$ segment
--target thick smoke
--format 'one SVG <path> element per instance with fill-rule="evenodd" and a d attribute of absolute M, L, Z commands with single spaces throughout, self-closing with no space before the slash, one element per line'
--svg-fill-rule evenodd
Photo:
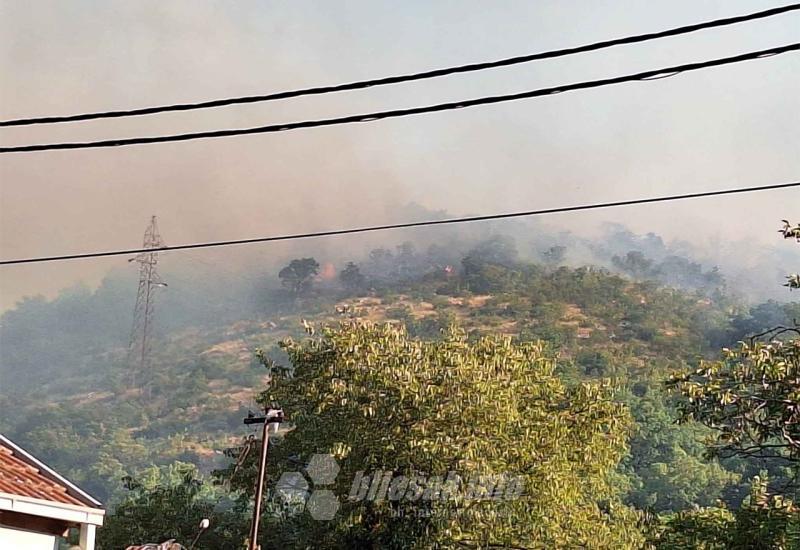
<path fill-rule="evenodd" d="M 0 245 L 4 258 L 137 246 L 149 215 L 158 214 L 166 240 L 171 244 L 381 223 L 400 218 L 397 207 L 410 201 L 455 213 L 487 213 L 785 181 L 800 174 L 800 118 L 792 93 L 800 77 L 796 57 L 782 56 L 673 78 L 480 109 L 341 128 L 158 146 L 3 156 L 0 162 Z M 65 2 L 4 2 L 0 16 L 1 118 L 57 114 L 244 95 L 504 57 L 757 10 L 752 2 L 633 4 L 622 10 L 581 6 L 585 17 L 576 21 L 574 5 L 514 2 L 497 11 L 477 1 L 461 2 L 455 19 L 448 4 L 409 4 L 401 10 L 370 2 L 344 6 L 301 2 L 262 4 L 143 1 Z M 799 15 L 785 17 L 627 48 L 422 83 L 290 101 L 163 116 L 3 130 L 2 140 L 9 144 L 133 136 L 254 125 L 458 99 L 607 76 L 706 57 L 729 55 L 791 41 Z M 771 251 L 776 220 L 793 215 L 797 191 L 554 217 L 548 223 L 595 242 L 606 220 L 623 223 L 637 234 L 654 233 L 692 243 L 692 254 L 708 268 L 719 264 L 733 283 L 735 266 L 758 266 Z M 110 260 L 3 268 L 0 272 L 0 308 L 7 309 L 24 296 L 40 293 L 53 298 L 59 289 L 82 280 L 95 287 L 118 262 Z M 293 247 L 265 246 L 237 254 L 202 253 L 202 257 L 238 266 L 298 254 Z M 353 257 L 361 252 L 361 241 L 338 239 L 323 244 Z M 579 263 L 595 259 L 574 243 L 567 257 Z M 753 285 L 770 274 L 741 280 Z"/>

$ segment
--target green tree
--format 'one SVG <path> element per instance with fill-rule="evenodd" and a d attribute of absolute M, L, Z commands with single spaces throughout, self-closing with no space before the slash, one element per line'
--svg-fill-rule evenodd
<path fill-rule="evenodd" d="M 405 242 L 397 246 L 396 263 L 396 269 L 398 277 L 402 279 L 407 279 L 411 277 L 415 274 L 418 262 L 418 258 L 416 254 L 414 245 L 410 242 Z"/>
<path fill-rule="evenodd" d="M 701 508 L 664 516 L 650 534 L 652 547 L 658 550 L 683 550 L 687 549 L 710 550 L 790 550 L 800 548 L 800 515 L 796 506 L 790 501 L 779 496 L 768 496 L 766 479 L 757 477 L 752 482 L 750 495 L 738 510 L 733 511 L 723 508 Z"/>
<path fill-rule="evenodd" d="M 680 406 L 683 420 L 696 420 L 717 431 L 716 440 L 710 450 L 720 456 L 744 456 L 787 460 L 796 468 L 800 466 L 800 343 L 800 326 L 788 327 L 776 327 L 759 336 L 770 339 L 767 343 L 754 336 L 749 342 L 740 342 L 735 349 L 723 349 L 721 360 L 702 363 L 695 371 L 674 376 L 669 382 L 684 398 Z M 800 226 L 794 228 L 785 220 L 784 226 L 780 231 L 785 238 L 794 238 L 800 243 Z M 789 339 L 777 338 L 789 334 Z"/>
<path fill-rule="evenodd" d="M 511 267 L 487 262 L 477 256 L 469 255 L 462 258 L 463 276 L 465 281 L 470 291 L 478 293 L 494 293 L 512 290 L 513 286 L 519 279 L 519 271 Z"/>
<path fill-rule="evenodd" d="M 710 454 L 722 457 L 741 457 L 787 463 L 796 475 L 800 473 L 800 352 L 800 327 L 777 327 L 745 342 L 740 342 L 735 349 L 723 349 L 721 360 L 701 363 L 697 370 L 675 375 L 668 382 L 682 397 L 680 412 L 682 421 L 696 420 L 716 432 L 709 446 Z M 736 511 L 734 521 L 728 516 L 728 538 L 718 544 L 716 534 L 699 548 L 800 548 L 800 511 L 782 495 L 768 495 L 766 479 L 756 477 L 754 481 L 750 498 L 740 510 Z M 794 228 L 784 221 L 783 236 L 800 240 L 800 228 Z M 684 528 L 680 527 L 667 534 L 680 537 Z M 723 512 L 710 512 L 716 520 L 722 521 Z M 698 528 L 705 529 L 710 523 L 701 521 Z M 662 546 L 666 548 L 677 548 L 682 546 Z M 786 286 L 792 287 L 792 278 Z M 778 338 L 789 334 L 791 338 Z"/>
<path fill-rule="evenodd" d="M 366 280 L 364 275 L 362 274 L 358 265 L 352 262 L 348 262 L 344 269 L 342 269 L 339 275 L 340 283 L 349 291 L 354 292 L 363 288 Z"/>
<path fill-rule="evenodd" d="M 658 550 L 730 550 L 731 534 L 735 526 L 735 518 L 732 512 L 724 508 L 712 507 L 710 508 L 701 508 L 669 514 L 657 519 L 649 538 L 652 547 Z"/>
<path fill-rule="evenodd" d="M 474 258 L 478 262 L 509 267 L 516 265 L 518 256 L 518 252 L 514 241 L 511 237 L 500 235 L 495 235 L 479 243 L 467 253 L 467 256 Z"/>
<path fill-rule="evenodd" d="M 319 272 L 319 263 L 313 258 L 293 259 L 288 265 L 281 269 L 278 275 L 281 280 L 283 286 L 288 290 L 296 297 L 308 292 L 311 288 L 313 283 L 313 279 Z"/>
<path fill-rule="evenodd" d="M 612 257 L 612 264 L 617 268 L 635 278 L 641 279 L 652 275 L 652 271 L 653 261 L 649 259 L 640 251 L 633 250 L 627 253 L 624 257 L 616 256 Z"/>
<path fill-rule="evenodd" d="M 796 242 L 800 242 L 800 224 L 792 226 L 788 220 L 783 220 L 783 227 L 779 230 L 785 239 L 795 239 Z M 800 274 L 796 273 L 786 277 L 788 281 L 783 285 L 788 287 L 791 290 L 800 289 Z"/>
<path fill-rule="evenodd" d="M 658 512 L 686 510 L 695 506 L 712 506 L 740 482 L 740 475 L 727 470 L 716 460 L 705 460 L 702 438 L 710 432 L 699 424 L 676 424 L 674 411 L 660 387 L 660 379 L 642 395 L 629 394 L 623 396 L 636 422 L 634 433 L 630 441 L 630 454 L 622 465 L 631 486 L 625 500 L 640 509 L 648 509 Z"/>
<path fill-rule="evenodd" d="M 265 526 L 273 540 L 278 532 L 302 533 L 300 540 L 309 547 L 410 548 L 458 547 L 471 548 L 637 548 L 641 542 L 633 511 L 621 504 L 610 476 L 625 452 L 631 421 L 625 407 L 611 400 L 612 389 L 606 384 L 583 384 L 567 388 L 555 373 L 555 361 L 542 343 L 513 343 L 509 337 L 486 337 L 470 343 L 459 329 L 449 328 L 441 341 L 423 341 L 410 338 L 402 326 L 353 323 L 327 330 L 321 338 L 302 343 L 285 343 L 293 365 L 291 378 L 280 381 L 261 397 L 266 402 L 279 402 L 295 425 L 270 455 L 273 468 L 297 470 L 290 457 L 306 459 L 315 453 L 331 453 L 342 468 L 331 488 L 339 495 L 348 495 L 357 472 L 390 471 L 403 476 L 444 480 L 451 471 L 462 477 L 519 474 L 525 489 L 520 497 L 507 500 L 470 500 L 457 493 L 452 498 L 354 502 L 346 499 L 332 522 L 314 522 L 303 516 Z M 251 479 L 240 477 L 240 489 L 248 491 Z"/>
<path fill-rule="evenodd" d="M 704 362 L 695 371 L 674 376 L 670 382 L 685 398 L 680 405 L 683 420 L 696 420 L 716 431 L 716 439 L 710 450 L 718 456 L 726 457 L 738 455 L 759 458 L 776 458 L 788 460 L 798 465 L 800 459 L 800 338 L 787 341 L 740 343 L 736 349 L 724 349 L 721 361 Z"/>
<path fill-rule="evenodd" d="M 555 245 L 542 252 L 542 257 L 545 262 L 549 265 L 556 266 L 561 265 L 565 257 L 566 251 L 566 247 L 559 245 Z"/>
<path fill-rule="evenodd" d="M 125 483 L 128 493 L 124 499 L 107 518 L 105 524 L 98 532 L 98 545 L 101 550 L 117 550 L 133 544 L 159 543 L 172 539 L 187 546 L 199 532 L 198 527 L 202 519 L 211 519 L 211 525 L 208 531 L 202 535 L 195 549 L 243 548 L 246 535 L 247 521 L 243 508 L 232 501 L 225 508 L 223 495 L 211 485 L 203 481 L 196 467 L 191 464 L 177 462 L 165 468 L 151 468 L 138 479 L 126 478 Z"/>

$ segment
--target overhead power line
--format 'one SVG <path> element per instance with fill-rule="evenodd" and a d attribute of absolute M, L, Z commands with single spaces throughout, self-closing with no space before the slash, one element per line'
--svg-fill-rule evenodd
<path fill-rule="evenodd" d="M 595 88 L 627 82 L 652 80 L 676 75 L 680 73 L 778 55 L 786 52 L 800 50 L 800 42 L 789 45 L 722 58 L 668 67 L 615 77 L 597 80 L 581 82 L 517 93 L 471 99 L 426 106 L 359 114 L 333 118 L 302 121 L 240 129 L 229 129 L 160 136 L 126 138 L 85 142 L 76 142 L 0 147 L 0 153 L 11 153 L 56 150 L 116 147 L 132 145 L 184 141 L 199 139 L 281 132 L 298 129 L 331 126 L 375 121 L 421 114 L 446 111 L 544 96 L 577 90 Z"/>
<path fill-rule="evenodd" d="M 341 84 L 320 86 L 265 94 L 150 107 L 59 116 L 51 116 L 27 118 L 0 121 L 0 127 L 83 121 L 97 119 L 138 116 L 169 112 L 195 110 L 242 104 L 265 102 L 312 95 L 318 95 L 435 78 L 461 73 L 473 72 L 594 51 L 620 45 L 632 44 L 755 20 L 782 14 L 800 9 L 800 4 L 796 3 L 745 15 L 713 20 L 655 32 L 601 41 L 585 45 L 530 54 L 486 62 L 481 62 L 414 73 L 364 80 Z"/>
<path fill-rule="evenodd" d="M 497 220 L 618 207 L 654 203 L 702 198 L 800 187 L 800 181 L 795 182 L 703 192 L 626 200 L 506 213 L 379 225 L 355 228 L 341 229 L 234 240 L 207 242 L 150 248 L 119 250 L 5 260 L 0 261 L 0 265 L 11 265 L 50 262 L 169 251 L 230 246 L 334 236 L 400 229 L 464 223 Z"/>

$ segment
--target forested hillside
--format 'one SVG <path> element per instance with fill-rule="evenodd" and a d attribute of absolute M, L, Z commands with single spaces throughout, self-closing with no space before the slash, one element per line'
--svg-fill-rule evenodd
<path fill-rule="evenodd" d="M 246 433 L 242 420 L 270 382 L 270 364 L 301 368 L 304 357 L 293 347 L 322 337 L 326 327 L 381 326 L 388 322 L 394 329 L 370 328 L 365 337 L 378 338 L 383 330 L 398 330 L 411 342 L 447 342 L 455 330 L 465 342 L 504 353 L 505 338 L 515 346 L 531 346 L 552 365 L 536 376 L 553 381 L 555 396 L 578 391 L 587 384 L 601 387 L 608 402 L 624 407 L 626 420 L 598 483 L 623 516 L 635 509 L 661 515 L 721 504 L 735 511 L 747 501 L 757 475 L 766 476 L 772 486 L 785 485 L 794 473 L 786 464 L 739 456 L 709 457 L 704 441 L 713 432 L 699 423 L 678 424 L 677 396 L 664 386 L 672 373 L 691 370 L 747 337 L 800 318 L 800 302 L 747 304 L 727 291 L 723 273 L 675 256 L 656 262 L 638 251 L 612 256 L 612 268 L 564 266 L 565 249 L 557 244 L 542 249 L 537 260 L 521 260 L 510 238 L 494 237 L 464 249 L 416 251 L 412 244 L 374 251 L 366 258 L 331 266 L 300 257 L 244 289 L 231 289 L 223 296 L 206 291 L 209 301 L 243 304 L 241 317 L 168 313 L 148 372 L 132 372 L 126 361 L 126 333 L 131 302 L 126 278 L 110 277 L 97 291 L 73 290 L 52 301 L 30 299 L 2 317 L 2 431 L 110 505 L 132 506 L 132 494 L 190 477 L 225 479 Z M 243 514 L 248 487 L 241 476 L 231 483 L 212 487 L 190 498 L 229 503 L 226 514 Z M 636 546 L 636 537 L 611 523 L 606 547 Z M 603 515 L 577 496 L 573 514 Z M 274 464 L 275 471 L 293 469 L 279 445 Z M 554 526 L 542 537 L 574 536 L 567 525 Z M 111 520 L 106 547 L 115 548 L 113 534 L 130 533 Z M 312 528 L 306 539 L 334 544 Z M 209 548 L 240 532 L 235 519 L 227 518 L 236 526 Z M 540 514 L 546 514 L 546 501 L 528 503 Z M 506 542 L 523 535 L 511 530 Z"/>

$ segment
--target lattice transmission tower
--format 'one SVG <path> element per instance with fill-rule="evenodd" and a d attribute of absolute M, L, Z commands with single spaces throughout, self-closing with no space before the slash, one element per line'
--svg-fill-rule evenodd
<path fill-rule="evenodd" d="M 157 271 L 158 255 L 157 249 L 163 247 L 164 243 L 158 231 L 156 216 L 152 216 L 144 235 L 143 249 L 154 249 L 154 251 L 141 253 L 128 261 L 139 263 L 139 280 L 137 296 L 128 351 L 128 364 L 131 371 L 131 378 L 135 386 L 136 373 L 145 373 L 149 367 L 151 345 L 154 316 L 154 297 L 156 289 L 168 286 L 161 279 Z"/>

